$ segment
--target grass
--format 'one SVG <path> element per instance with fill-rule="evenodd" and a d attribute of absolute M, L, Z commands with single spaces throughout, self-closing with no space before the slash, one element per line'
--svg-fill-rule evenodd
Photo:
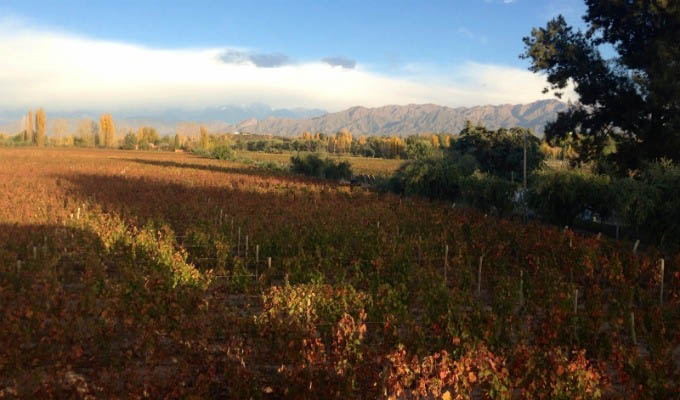
<path fill-rule="evenodd" d="M 403 160 L 375 158 L 370 158 L 353 156 L 339 155 L 329 155 L 333 158 L 342 161 L 349 161 L 355 174 L 389 175 L 395 171 L 403 164 Z M 257 161 L 274 162 L 286 165 L 290 165 L 290 158 L 297 153 L 271 153 L 242 151 L 235 152 L 238 157 L 248 158 Z"/>

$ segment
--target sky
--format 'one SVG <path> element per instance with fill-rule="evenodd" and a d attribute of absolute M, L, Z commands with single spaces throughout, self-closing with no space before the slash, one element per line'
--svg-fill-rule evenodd
<path fill-rule="evenodd" d="M 451 106 L 471 106 L 483 104 L 525 103 L 552 96 L 540 93 L 546 82 L 542 76 L 528 72 L 529 61 L 518 58 L 523 48 L 522 38 L 560 13 L 571 23 L 580 27 L 585 8 L 582 0 L 535 0 L 363 1 L 347 0 L 325 1 L 124 1 L 63 0 L 59 1 L 0 0 L 0 110 L 43 107 L 58 111 L 85 109 L 111 110 L 179 108 L 194 109 L 224 105 L 266 104 L 276 108 L 307 107 L 336 111 L 359 104 L 368 107 L 390 104 L 432 103 Z"/>

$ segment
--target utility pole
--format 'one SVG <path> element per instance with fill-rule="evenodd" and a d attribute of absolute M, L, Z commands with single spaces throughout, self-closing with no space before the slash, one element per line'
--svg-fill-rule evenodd
<path fill-rule="evenodd" d="M 525 192 L 527 188 L 527 137 L 528 131 L 526 128 L 524 131 L 524 146 L 523 171 L 523 185 Z"/>
<path fill-rule="evenodd" d="M 524 134 L 523 157 L 523 189 L 522 200 L 524 212 L 524 222 L 527 222 L 528 217 L 527 200 L 526 195 L 527 197 L 527 140 L 528 130 L 524 128 Z"/>

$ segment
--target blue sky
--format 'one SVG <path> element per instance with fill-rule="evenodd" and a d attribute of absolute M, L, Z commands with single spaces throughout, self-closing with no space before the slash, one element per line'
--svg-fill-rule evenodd
<path fill-rule="evenodd" d="M 570 22 L 578 25 L 585 8 L 581 0 L 355 1 L 249 1 L 237 2 L 215 1 L 58 1 L 6 0 L 0 6 L 0 52 L 16 49 L 18 43 L 30 43 L 39 48 L 46 47 L 58 54 L 61 45 L 66 53 L 81 44 L 83 51 L 115 44 L 114 56 L 128 58 L 137 54 L 134 50 L 146 51 L 143 59 L 153 63 L 153 59 L 175 60 L 167 54 L 206 60 L 208 56 L 241 68 L 231 69 L 223 65 L 224 74 L 242 74 L 244 81 L 253 83 L 252 95 L 247 95 L 247 85 L 240 85 L 232 78 L 222 86 L 224 96 L 197 91 L 187 106 L 229 102 L 244 103 L 258 101 L 278 106 L 317 106 L 323 108 L 340 108 L 367 97 L 366 105 L 404 101 L 444 103 L 450 105 L 475 105 L 467 103 L 511 99 L 509 92 L 493 97 L 505 79 L 527 79 L 526 93 L 517 93 L 517 102 L 543 97 L 536 88 L 525 73 L 529 62 L 518 58 L 523 46 L 521 39 L 535 26 L 542 26 L 553 16 L 562 12 Z M 324 97 L 290 93 L 290 88 L 279 85 L 277 79 L 295 80 L 299 85 L 305 85 L 305 76 L 314 73 L 316 83 L 332 83 L 336 74 L 343 86 L 329 89 L 337 92 L 336 101 Z M 152 87 L 164 93 L 173 85 L 202 87 L 192 72 L 178 70 Z M 125 75 L 83 60 L 86 75 L 111 76 L 123 83 L 144 80 L 131 70 Z M 112 97 L 119 99 L 101 106 L 134 107 L 134 101 L 122 102 L 123 93 L 115 89 Z M 49 72 L 65 82 L 69 79 L 59 68 L 70 68 L 60 60 Z M 69 95 L 44 93 L 66 109 Z M 383 96 L 367 93 L 347 93 L 350 89 L 366 87 L 383 92 Z M 28 79 L 48 78 L 36 70 Z M 103 87 L 95 96 L 109 94 L 111 88 Z M 219 72 L 212 68 L 209 72 L 220 81 Z M 470 96 L 471 92 L 485 91 L 488 95 Z M 332 68 L 327 71 L 319 69 L 318 62 Z M 297 70 L 277 74 L 272 69 Z M 148 104 L 164 105 L 157 99 Z M 50 35 L 59 39 L 59 43 L 50 40 Z M 353 77 L 346 70 L 357 70 Z M 2 47 L 3 40 L 12 44 Z M 495 83 L 494 74 L 501 80 Z M 20 65 L 9 65 L 18 70 Z"/>

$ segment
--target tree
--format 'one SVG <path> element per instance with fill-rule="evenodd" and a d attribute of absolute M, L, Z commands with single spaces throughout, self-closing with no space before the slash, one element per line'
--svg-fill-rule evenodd
<path fill-rule="evenodd" d="M 343 153 L 348 152 L 351 146 L 353 140 L 353 136 L 347 128 L 343 128 L 338 132 L 336 133 L 336 137 L 334 151 L 339 153 Z"/>
<path fill-rule="evenodd" d="M 104 147 L 113 147 L 115 136 L 115 126 L 111 114 L 107 113 L 100 116 L 100 130 L 102 138 L 102 143 Z"/>
<path fill-rule="evenodd" d="M 639 167 L 643 161 L 664 157 L 680 162 L 680 48 L 680 2 L 664 0 L 640 0 L 616 1 L 586 0 L 587 9 L 584 20 L 588 28 L 585 33 L 569 26 L 561 15 L 549 21 L 544 28 L 534 28 L 529 36 L 524 38 L 525 50 L 521 57 L 531 59 L 530 71 L 547 73 L 548 86 L 545 91 L 553 90 L 559 98 L 569 83 L 573 82 L 579 101 L 568 110 L 559 114 L 556 121 L 546 126 L 546 137 L 551 140 L 564 137 L 571 132 L 580 133 L 583 139 L 578 144 L 577 152 L 583 161 L 600 158 L 610 138 L 615 140 L 618 150 L 608 157 L 622 170 Z M 608 60 L 604 57 L 603 46 L 617 54 Z"/>
<path fill-rule="evenodd" d="M 509 130 L 501 128 L 496 131 L 489 130 L 482 126 L 477 126 L 467 123 L 465 128 L 461 131 L 458 139 L 452 142 L 448 151 L 452 153 L 469 154 L 478 160 L 480 171 L 511 179 L 512 175 L 518 177 L 522 176 L 523 170 L 524 148 L 524 138 L 527 137 L 527 172 L 529 173 L 540 166 L 544 158 L 539 148 L 540 140 L 525 128 L 513 128 Z"/>
<path fill-rule="evenodd" d="M 84 119 L 79 122 L 77 132 L 77 136 L 79 145 L 86 147 L 94 147 L 96 142 L 95 138 L 97 127 L 95 122 L 89 119 Z"/>
<path fill-rule="evenodd" d="M 207 129 L 203 126 L 201 126 L 200 129 L 200 147 L 203 149 L 208 149 L 209 143 L 209 138 Z"/>
<path fill-rule="evenodd" d="M 433 134 L 430 136 L 430 140 L 433 148 L 438 149 L 436 148 L 440 148 L 440 141 L 438 136 Z"/>
<path fill-rule="evenodd" d="M 155 128 L 151 127 L 139 127 L 137 134 L 137 139 L 140 149 L 147 149 L 152 147 L 152 145 L 158 145 L 160 141 L 160 137 Z"/>
<path fill-rule="evenodd" d="M 26 120 L 26 124 L 23 138 L 25 142 L 33 141 L 34 130 L 33 119 L 33 112 L 29 109 Z"/>
<path fill-rule="evenodd" d="M 68 129 L 69 125 L 67 120 L 62 118 L 57 118 L 54 122 L 52 126 L 52 140 L 54 144 L 59 145 L 63 145 L 66 137 L 68 133 Z"/>
<path fill-rule="evenodd" d="M 137 148 L 138 142 L 137 136 L 133 131 L 129 131 L 124 137 L 122 146 L 121 147 L 126 150 L 133 150 Z"/>
<path fill-rule="evenodd" d="M 46 116 L 45 111 L 42 107 L 36 111 L 36 129 L 34 137 L 34 144 L 41 147 L 45 145 L 46 131 Z"/>

